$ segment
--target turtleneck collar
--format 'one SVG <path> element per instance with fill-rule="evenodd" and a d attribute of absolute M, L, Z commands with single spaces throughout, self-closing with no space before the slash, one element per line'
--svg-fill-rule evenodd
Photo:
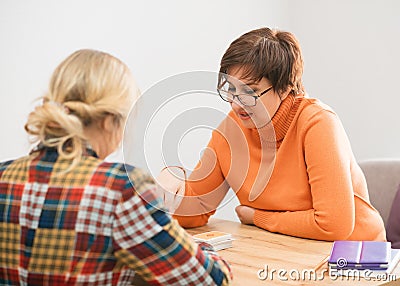
<path fill-rule="evenodd" d="M 261 135 L 261 140 L 265 142 L 275 143 L 278 149 L 283 140 L 290 126 L 304 96 L 303 94 L 297 96 L 291 93 L 282 101 L 277 111 L 274 115 L 270 123 L 266 126 L 259 129 L 253 129 Z M 272 133 L 270 127 L 273 127 L 273 131 Z"/>

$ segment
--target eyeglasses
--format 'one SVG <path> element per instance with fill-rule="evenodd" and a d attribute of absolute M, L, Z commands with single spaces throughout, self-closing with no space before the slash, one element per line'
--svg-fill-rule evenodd
<path fill-rule="evenodd" d="M 227 87 L 225 83 L 222 87 L 217 89 L 219 96 L 225 101 L 231 103 L 233 102 L 236 97 L 240 103 L 244 106 L 255 106 L 257 103 L 257 99 L 268 92 L 274 87 L 272 86 L 270 87 L 265 90 L 258 95 L 257 93 L 250 89 L 245 93 L 243 94 L 235 94 L 230 90 L 232 90 L 229 83 Z"/>

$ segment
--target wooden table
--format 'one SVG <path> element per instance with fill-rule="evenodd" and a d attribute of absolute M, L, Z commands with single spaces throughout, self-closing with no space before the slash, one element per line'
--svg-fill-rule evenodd
<path fill-rule="evenodd" d="M 236 222 L 217 219 L 210 219 L 210 222 L 205 226 L 186 230 L 192 235 L 206 231 L 215 230 L 227 232 L 232 234 L 234 239 L 232 248 L 219 251 L 219 254 L 222 256 L 230 263 L 234 277 L 233 285 L 243 286 L 264 285 L 376 285 L 388 283 L 384 285 L 399 285 L 400 281 L 386 283 L 390 280 L 380 281 L 368 281 L 363 278 L 346 277 L 342 276 L 335 278 L 335 276 L 330 277 L 327 270 L 325 270 L 325 275 L 322 275 L 323 268 L 317 271 L 317 275 L 312 275 L 310 281 L 309 276 L 305 270 L 313 270 L 315 266 L 329 254 L 332 244 L 331 242 L 318 241 L 293 237 L 269 232 L 254 226 L 249 226 Z M 398 265 L 393 273 L 392 280 L 394 280 L 394 274 L 400 279 L 400 265 Z M 278 272 L 281 268 L 282 270 L 279 278 Z M 304 272 L 305 279 L 302 279 L 302 272 Z M 259 275 L 266 280 L 259 279 Z M 268 272 L 264 270 L 268 267 Z M 298 272 L 300 277 L 297 279 Z"/>

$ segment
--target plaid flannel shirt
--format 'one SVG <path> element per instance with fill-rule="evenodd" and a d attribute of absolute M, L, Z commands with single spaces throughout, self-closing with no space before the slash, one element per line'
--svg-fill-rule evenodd
<path fill-rule="evenodd" d="M 139 274 L 143 279 L 154 285 L 224 285 L 229 283 L 231 274 L 227 263 L 212 250 L 204 250 L 163 210 L 160 202 L 153 193 L 154 183 L 152 179 L 139 169 L 118 163 L 107 163 L 100 160 L 89 150 L 75 167 L 65 173 L 72 161 L 60 158 L 54 148 L 42 148 L 21 159 L 0 163 L 0 285 L 123 285 L 130 284 L 135 273 Z"/>

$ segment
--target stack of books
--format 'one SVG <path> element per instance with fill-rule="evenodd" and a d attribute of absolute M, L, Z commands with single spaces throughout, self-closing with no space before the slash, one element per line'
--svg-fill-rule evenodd
<path fill-rule="evenodd" d="M 336 271 L 338 275 L 358 275 L 362 276 L 368 273 L 368 275 L 377 274 L 391 273 L 399 261 L 400 257 L 400 249 L 391 249 L 391 242 L 371 241 L 334 241 L 329 258 L 328 263 L 330 270 Z"/>
<path fill-rule="evenodd" d="M 217 251 L 228 248 L 232 247 L 232 235 L 228 233 L 217 231 L 208 231 L 210 232 L 199 233 L 201 234 L 192 235 L 196 243 L 205 242 L 213 246 L 214 250 Z"/>

